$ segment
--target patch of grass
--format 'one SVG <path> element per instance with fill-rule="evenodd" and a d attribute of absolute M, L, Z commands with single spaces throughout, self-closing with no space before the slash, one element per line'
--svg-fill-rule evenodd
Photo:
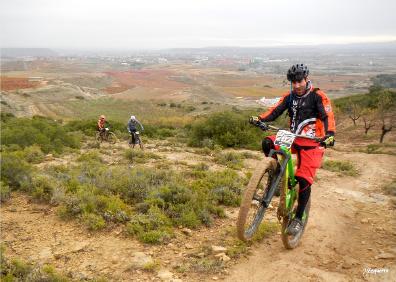
<path fill-rule="evenodd" d="M 278 232 L 280 229 L 280 225 L 276 222 L 272 222 L 266 221 L 261 223 L 258 229 L 254 235 L 252 239 L 253 242 L 259 242 L 265 238 L 270 236 L 276 232 Z"/>
<path fill-rule="evenodd" d="M 382 144 L 371 144 L 367 145 L 367 148 L 365 152 L 369 154 L 385 154 L 396 155 L 396 144 L 384 143 Z"/>
<path fill-rule="evenodd" d="M 151 262 L 149 262 L 143 265 L 143 270 L 149 272 L 156 272 L 160 267 L 160 265 L 159 261 L 155 260 Z"/>
<path fill-rule="evenodd" d="M 100 155 L 98 151 L 96 150 L 91 150 L 88 152 L 84 153 L 77 158 L 77 161 L 82 162 L 88 162 L 92 161 L 97 162 L 102 162 L 103 160 Z"/>
<path fill-rule="evenodd" d="M 134 163 L 145 163 L 149 161 L 150 160 L 156 160 L 161 159 L 161 156 L 151 152 L 141 151 L 143 150 L 139 150 L 128 149 L 125 153 L 125 157 L 130 161 Z"/>
<path fill-rule="evenodd" d="M 240 153 L 230 152 L 220 152 L 215 155 L 214 161 L 219 164 L 227 166 L 229 168 L 235 169 L 239 169 L 243 168 L 243 158 Z"/>
<path fill-rule="evenodd" d="M 247 243 L 244 242 L 239 240 L 235 240 L 228 244 L 228 245 L 226 254 L 230 257 L 232 258 L 236 258 L 243 254 L 247 253 L 249 251 Z"/>
<path fill-rule="evenodd" d="M 225 263 L 217 259 L 205 257 L 206 258 L 194 259 L 191 262 L 191 267 L 190 269 L 195 272 L 202 273 L 211 273 L 211 274 L 220 272 L 225 266 Z"/>
<path fill-rule="evenodd" d="M 322 168 L 330 171 L 339 173 L 341 175 L 353 176 L 357 176 L 358 175 L 358 171 L 352 163 L 348 161 L 327 160 L 323 162 Z"/>
<path fill-rule="evenodd" d="M 391 196 L 396 196 L 396 179 L 393 179 L 391 182 L 383 186 L 382 187 L 382 188 L 386 194 L 393 195 Z"/>

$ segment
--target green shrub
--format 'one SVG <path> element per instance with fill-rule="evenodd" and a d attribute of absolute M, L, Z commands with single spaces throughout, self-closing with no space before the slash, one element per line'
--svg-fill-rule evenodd
<path fill-rule="evenodd" d="M 53 179 L 50 179 L 49 177 L 41 175 L 36 175 L 38 176 L 33 177 L 31 187 L 30 186 L 32 196 L 37 199 L 42 201 L 49 202 L 50 202 L 54 192 L 56 184 Z"/>
<path fill-rule="evenodd" d="M 65 147 L 76 148 L 80 148 L 80 139 L 75 135 L 68 133 L 67 131 L 60 123 L 48 118 L 40 117 L 35 116 L 31 119 L 23 118 L 10 118 L 1 123 L 2 130 L 1 139 L 1 143 L 4 145 L 16 144 L 23 148 L 33 145 L 38 145 L 44 153 L 54 152 L 58 153 L 62 153 Z"/>
<path fill-rule="evenodd" d="M 27 147 L 23 150 L 24 157 L 27 162 L 36 164 L 42 162 L 44 159 L 45 155 L 42 151 L 40 147 L 38 145 L 35 145 Z"/>
<path fill-rule="evenodd" d="M 87 213 L 83 215 L 83 221 L 85 225 L 86 225 L 88 229 L 94 231 L 102 229 L 106 226 L 106 222 L 105 221 L 101 216 L 91 213 Z"/>
<path fill-rule="evenodd" d="M 212 199 L 219 204 L 223 204 L 229 206 L 238 206 L 240 203 L 240 199 L 241 191 L 245 184 L 235 171 L 229 170 L 228 169 L 221 172 L 208 172 L 204 178 L 197 180 L 192 183 L 192 188 L 195 190 L 207 191 Z"/>
<path fill-rule="evenodd" d="M 148 125 L 144 125 L 145 129 L 143 133 L 145 135 L 149 137 L 159 139 L 163 139 L 174 136 L 176 135 L 178 130 L 174 127 L 170 126 L 159 125 L 147 124 Z"/>
<path fill-rule="evenodd" d="M 16 278 L 23 279 L 25 278 L 26 279 L 28 275 L 32 270 L 32 266 L 18 259 L 15 259 L 11 261 L 11 271 L 12 275 Z"/>
<path fill-rule="evenodd" d="M 23 186 L 29 186 L 31 180 L 32 166 L 24 160 L 20 151 L 14 152 L 3 152 L 0 157 L 1 173 L 1 180 L 6 184 L 13 188 L 17 189 Z"/>
<path fill-rule="evenodd" d="M 8 184 L 3 182 L 4 181 L 0 181 L 0 202 L 5 202 L 10 199 L 10 196 L 11 192 L 10 188 Z"/>
<path fill-rule="evenodd" d="M 132 235 L 137 236 L 142 242 L 154 244 L 166 242 L 170 238 L 171 234 L 170 228 L 172 223 L 169 219 L 159 208 L 155 207 L 151 207 L 146 214 L 139 214 L 132 217 L 130 222 L 127 225 L 127 232 Z"/>
<path fill-rule="evenodd" d="M 238 113 L 229 111 L 227 112 L 215 113 L 210 115 L 206 118 L 198 120 L 190 126 L 186 128 L 189 132 L 189 145 L 199 147 L 203 147 L 205 146 L 211 148 L 216 144 L 226 147 L 242 147 L 246 148 L 259 149 L 263 134 L 260 130 L 248 124 L 248 113 Z"/>

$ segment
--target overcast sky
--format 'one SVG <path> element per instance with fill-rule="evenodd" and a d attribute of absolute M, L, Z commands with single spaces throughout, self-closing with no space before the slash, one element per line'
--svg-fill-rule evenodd
<path fill-rule="evenodd" d="M 2 47 L 94 48 L 159 48 L 182 47 L 231 46 L 262 46 L 286 44 L 311 44 L 389 41 L 396 40 L 396 0 L 309 0 L 305 1 L 267 0 L 252 1 L 248 0 L 105 0 L 0 0 L 0 38 Z"/>

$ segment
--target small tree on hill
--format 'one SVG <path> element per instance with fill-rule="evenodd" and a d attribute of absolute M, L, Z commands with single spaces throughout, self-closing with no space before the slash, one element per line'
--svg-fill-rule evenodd
<path fill-rule="evenodd" d="M 348 117 L 353 121 L 354 125 L 355 127 L 356 125 L 356 120 L 358 120 L 361 116 L 362 111 L 361 107 L 357 104 L 350 101 L 350 106 L 346 109 L 347 111 Z"/>
<path fill-rule="evenodd" d="M 367 135 L 369 130 L 375 126 L 376 113 L 375 112 L 373 109 L 366 109 L 362 112 L 364 125 L 365 133 Z"/>
<path fill-rule="evenodd" d="M 383 143 L 384 136 L 389 132 L 392 130 L 394 121 L 395 121 L 395 106 L 393 103 L 392 98 L 389 92 L 384 92 L 384 93 L 380 95 L 378 102 L 378 112 L 379 118 L 382 124 L 381 130 L 382 128 L 382 130 L 380 138 L 380 143 Z"/>

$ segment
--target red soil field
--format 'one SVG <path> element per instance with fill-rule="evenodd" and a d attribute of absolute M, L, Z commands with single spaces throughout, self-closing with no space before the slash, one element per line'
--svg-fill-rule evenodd
<path fill-rule="evenodd" d="M 31 81 L 30 82 L 28 78 L 20 77 L 8 77 L 2 76 L 1 79 L 1 90 L 7 91 L 14 90 L 30 88 L 38 87 L 41 83 L 37 81 Z"/>

